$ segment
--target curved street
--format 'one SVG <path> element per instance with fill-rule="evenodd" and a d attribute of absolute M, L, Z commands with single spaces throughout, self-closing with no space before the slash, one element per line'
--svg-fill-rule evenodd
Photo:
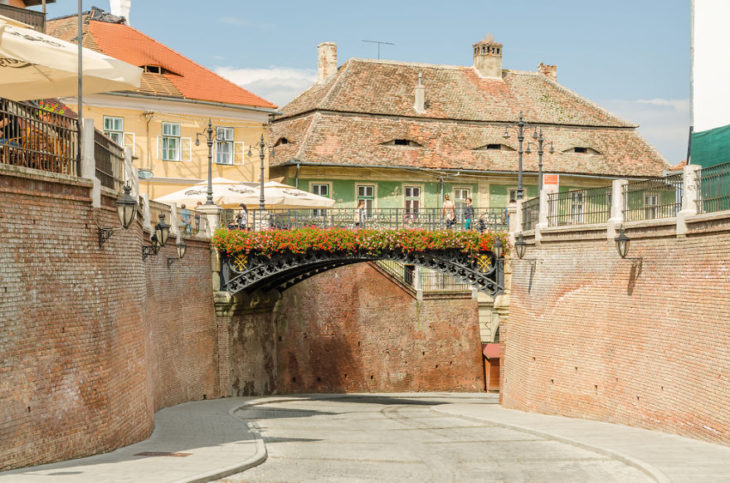
<path fill-rule="evenodd" d="M 458 395 L 433 398 L 356 395 L 350 396 L 264 402 L 238 410 L 235 415 L 258 429 L 266 444 L 268 459 L 262 465 L 220 480 L 228 482 L 251 481 L 429 481 L 587 482 L 644 482 L 652 480 L 639 470 L 611 457 L 548 438 L 482 421 L 435 411 L 434 406 L 445 403 L 496 404 L 494 396 L 471 397 Z"/>

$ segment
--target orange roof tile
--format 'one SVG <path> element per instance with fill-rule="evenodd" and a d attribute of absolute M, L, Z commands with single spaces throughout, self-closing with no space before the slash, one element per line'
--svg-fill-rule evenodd
<path fill-rule="evenodd" d="M 84 45 L 121 60 L 137 66 L 154 65 L 170 71 L 162 74 L 145 73 L 141 87 L 138 92 L 149 94 L 274 109 L 276 105 L 234 84 L 130 26 L 123 24 L 92 20 L 86 15 Z M 75 16 L 49 21 L 48 30 L 50 34 L 71 41 L 76 34 L 75 27 Z"/>

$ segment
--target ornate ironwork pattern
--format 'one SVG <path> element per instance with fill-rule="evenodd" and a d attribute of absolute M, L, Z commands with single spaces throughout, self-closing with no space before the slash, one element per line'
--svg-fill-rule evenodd
<path fill-rule="evenodd" d="M 354 253 L 281 253 L 270 257 L 250 254 L 242 265 L 239 257 L 225 257 L 221 272 L 223 289 L 233 294 L 243 291 L 249 292 L 259 289 L 282 291 L 312 276 L 344 265 L 381 259 L 398 261 L 407 264 L 420 266 L 445 273 L 491 295 L 499 294 L 504 290 L 503 273 L 503 260 L 495 260 L 494 254 L 485 254 L 475 257 L 456 251 L 405 253 L 398 251 L 384 252 L 379 256 L 371 256 Z"/>

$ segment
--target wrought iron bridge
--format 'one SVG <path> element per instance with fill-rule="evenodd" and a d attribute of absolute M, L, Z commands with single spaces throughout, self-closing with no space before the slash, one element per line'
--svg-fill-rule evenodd
<path fill-rule="evenodd" d="M 467 253 L 455 248 L 435 250 L 409 251 L 397 248 L 383 250 L 376 253 L 355 250 L 342 251 L 305 250 L 302 254 L 286 250 L 267 255 L 252 252 L 246 254 L 240 253 L 229 256 L 222 252 L 221 269 L 221 288 L 230 293 L 277 290 L 281 292 L 315 275 L 336 268 L 356 263 L 390 260 L 409 265 L 417 265 L 446 274 L 490 295 L 495 295 L 504 291 L 504 261 L 491 252 Z M 234 220 L 230 227 L 240 226 L 244 230 L 271 230 L 332 227 L 359 229 L 355 224 L 356 210 L 300 210 L 295 214 L 292 210 L 261 212 L 250 210 L 244 223 L 239 224 Z M 419 230 L 448 232 L 441 227 L 440 214 L 432 213 L 430 218 L 424 217 L 425 223 L 418 223 L 418 216 L 410 219 Z M 500 230 L 506 225 L 505 220 L 495 217 L 497 223 L 471 224 L 470 229 L 481 233 Z M 396 223 L 394 218 L 385 218 L 381 213 L 376 224 L 374 216 L 368 217 L 371 221 L 366 227 L 372 229 L 388 229 Z M 465 230 L 464 220 L 460 220 L 460 225 L 452 229 Z M 402 229 L 402 213 L 398 213 L 398 225 Z"/>

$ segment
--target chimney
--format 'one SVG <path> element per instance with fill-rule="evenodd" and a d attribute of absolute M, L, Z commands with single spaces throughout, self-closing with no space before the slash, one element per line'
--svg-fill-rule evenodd
<path fill-rule="evenodd" d="M 502 44 L 494 41 L 494 37 L 489 33 L 485 39 L 473 44 L 473 51 L 474 67 L 481 77 L 502 78 Z"/>
<path fill-rule="evenodd" d="M 337 69 L 337 45 L 333 42 L 323 42 L 318 45 L 318 72 L 317 81 L 320 83 L 324 81 L 332 75 L 336 73 Z"/>
<path fill-rule="evenodd" d="M 538 72 L 546 76 L 554 81 L 557 81 L 557 65 L 547 65 L 540 62 L 538 66 Z"/>
<path fill-rule="evenodd" d="M 110 13 L 113 15 L 126 18 L 125 24 L 130 25 L 129 17 L 131 6 L 131 0 L 110 0 Z"/>
<path fill-rule="evenodd" d="M 418 83 L 415 89 L 415 96 L 414 109 L 417 113 L 421 114 L 425 112 L 425 88 L 422 83 L 422 73 L 418 73 Z"/>

